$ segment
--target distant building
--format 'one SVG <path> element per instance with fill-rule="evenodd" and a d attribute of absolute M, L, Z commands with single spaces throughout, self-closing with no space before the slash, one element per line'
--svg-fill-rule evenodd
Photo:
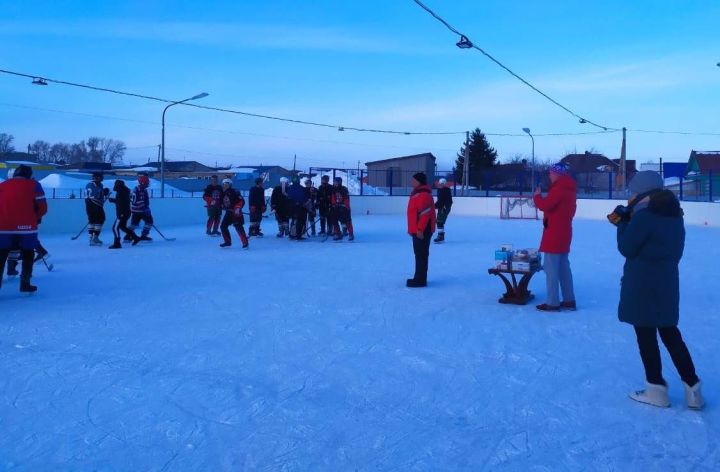
<path fill-rule="evenodd" d="M 611 159 L 601 154 L 597 154 L 586 151 L 584 154 L 567 154 L 560 162 L 568 166 L 578 185 L 578 189 L 586 193 L 592 193 L 600 191 L 607 191 L 612 184 L 613 189 L 621 187 L 620 159 Z M 625 160 L 626 181 L 629 182 L 636 172 L 636 160 Z M 614 174 L 611 178 L 608 174 L 610 173 Z"/>
<path fill-rule="evenodd" d="M 699 151 L 691 150 L 686 172 L 686 178 L 693 183 L 693 187 L 689 192 L 685 184 L 683 185 L 684 195 L 693 194 L 699 197 L 712 196 L 713 201 L 720 193 L 720 151 Z"/>
<path fill-rule="evenodd" d="M 430 152 L 419 154 L 399 157 L 375 161 L 366 162 L 368 177 L 367 182 L 370 186 L 382 188 L 393 187 L 411 187 L 410 181 L 413 174 L 422 171 L 427 175 L 430 185 L 434 181 L 436 164 L 436 157 Z"/>

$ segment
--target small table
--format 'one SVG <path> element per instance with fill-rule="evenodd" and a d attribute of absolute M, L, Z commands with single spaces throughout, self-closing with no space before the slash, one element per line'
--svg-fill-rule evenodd
<path fill-rule="evenodd" d="M 494 268 L 488 269 L 488 274 L 500 276 L 505 285 L 506 291 L 498 301 L 504 304 L 526 305 L 535 296 L 528 290 L 528 286 L 533 275 L 542 269 L 539 264 L 533 264 L 529 271 L 518 271 L 510 269 L 504 269 Z M 521 275 L 521 278 L 518 284 L 516 278 L 516 274 Z M 509 274 L 512 280 L 509 280 L 505 274 Z"/>

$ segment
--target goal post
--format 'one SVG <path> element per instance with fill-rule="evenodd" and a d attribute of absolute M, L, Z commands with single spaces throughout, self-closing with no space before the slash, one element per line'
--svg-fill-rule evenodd
<path fill-rule="evenodd" d="M 521 195 L 504 195 L 500 197 L 500 219 L 539 219 L 537 208 L 535 206 L 532 195 L 527 196 Z"/>

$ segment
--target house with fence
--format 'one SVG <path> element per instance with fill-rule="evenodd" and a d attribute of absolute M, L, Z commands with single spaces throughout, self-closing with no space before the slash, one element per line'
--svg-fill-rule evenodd
<path fill-rule="evenodd" d="M 436 168 L 436 158 L 431 152 L 418 154 L 398 157 L 374 161 L 366 162 L 367 170 L 367 184 L 380 189 L 401 188 L 410 188 L 412 175 L 418 172 L 424 172 L 428 177 L 429 184 L 434 180 Z"/>

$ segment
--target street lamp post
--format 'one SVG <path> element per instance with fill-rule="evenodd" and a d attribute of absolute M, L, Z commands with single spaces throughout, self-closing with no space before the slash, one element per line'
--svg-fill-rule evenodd
<path fill-rule="evenodd" d="M 532 156 L 531 179 L 531 187 L 530 191 L 532 192 L 534 189 L 535 181 L 534 177 L 535 169 L 535 165 L 534 142 L 534 138 L 529 128 L 523 128 L 523 131 L 529 135 L 531 139 L 532 143 Z"/>
<path fill-rule="evenodd" d="M 161 187 L 161 198 L 164 198 L 165 194 L 164 190 L 165 188 L 165 179 L 164 175 L 165 159 L 165 115 L 167 110 L 172 106 L 194 100 L 203 98 L 208 96 L 210 94 L 204 92 L 190 98 L 179 101 L 174 102 L 166 106 L 163 111 L 162 116 L 162 132 L 161 155 L 160 169 Z"/>

